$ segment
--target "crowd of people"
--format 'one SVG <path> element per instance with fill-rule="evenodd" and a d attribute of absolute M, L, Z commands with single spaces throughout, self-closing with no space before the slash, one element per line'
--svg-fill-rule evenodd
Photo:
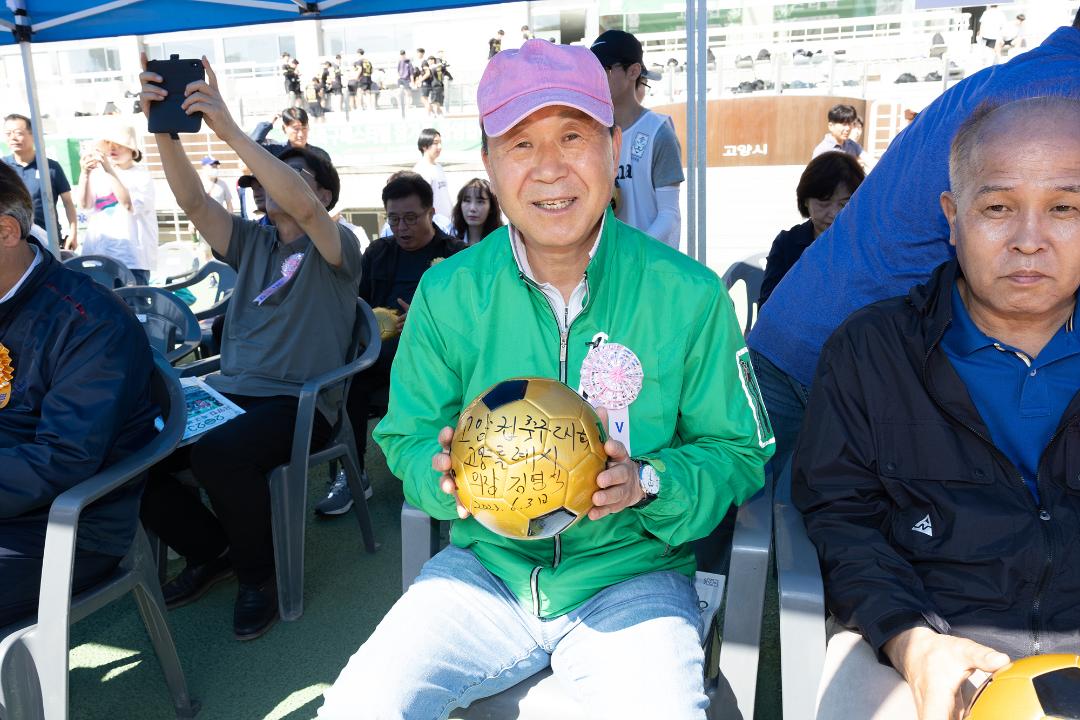
<path fill-rule="evenodd" d="M 449 546 L 434 556 L 325 692 L 319 718 L 443 717 L 551 666 L 592 717 L 703 718 L 707 704 L 692 542 L 711 534 L 727 513 L 789 467 L 792 497 L 818 550 L 830 619 L 819 718 L 957 718 L 981 677 L 1026 654 L 1074 652 L 1080 639 L 1080 581 L 1074 540 L 1080 517 L 1076 463 L 1080 405 L 1080 338 L 1074 324 L 1080 277 L 1080 14 L 1039 46 L 954 85 L 917 116 L 867 175 L 849 133 L 858 115 L 847 105 L 830 109 L 827 134 L 799 181 L 795 199 L 805 222 L 778 235 L 769 256 L 757 325 L 745 339 L 720 277 L 678 251 L 679 148 L 669 119 L 641 107 L 638 89 L 650 79 L 635 37 L 606 31 L 588 48 L 527 39 L 518 50 L 494 49 L 478 88 L 480 153 L 487 176 L 465 182 L 454 203 L 440 165 L 439 131 L 421 132 L 417 167 L 391 174 L 381 191 L 387 233 L 366 247 L 333 213 L 342 185 L 329 153 L 306 142 L 311 109 L 290 105 L 280 116 L 288 142 L 268 143 L 266 127 L 242 131 L 224 103 L 211 64 L 182 100 L 239 156 L 253 204 L 235 215 L 215 194 L 217 160 L 207 156 L 197 172 L 176 137 L 153 136 L 169 187 L 200 236 L 238 274 L 222 332 L 220 370 L 205 381 L 246 411 L 155 465 L 146 481 L 97 503 L 81 523 L 73 584 L 84 588 L 116 567 L 140 521 L 184 558 L 184 568 L 162 588 L 169 608 L 197 601 L 215 583 L 236 575 L 233 633 L 243 641 L 264 635 L 278 618 L 267 471 L 288 460 L 301 383 L 348 361 L 359 298 L 390 317 L 376 364 L 357 375 L 348 394 L 320 396 L 311 446 L 323 444 L 342 411 L 349 415 L 362 463 L 372 410 L 387 404 L 372 435 L 411 504 L 453 525 Z M 0 626 L 33 611 L 48 507 L 56 494 L 139 448 L 153 431 L 150 351 L 134 315 L 110 291 L 59 264 L 30 232 L 42 209 L 26 176 L 35 158 L 26 117 L 4 120 L 13 153 L 0 168 L 0 383 L 0 573 Z M 455 491 L 448 446 L 462 405 L 497 382 L 522 375 L 558 378 L 596 405 L 608 426 L 607 455 L 587 519 L 552 539 L 521 542 L 495 534 L 471 518 Z M 76 200 L 91 216 L 73 244 L 118 257 L 147 281 L 154 190 L 133 134 L 123 130 L 84 148 Z M 335 477 L 317 513 L 340 516 L 352 505 L 347 482 Z M 168 95 L 153 72 L 141 74 L 143 112 Z M 49 164 L 52 188 L 67 210 L 71 187 Z M 617 356 L 640 370 L 596 376 Z M 189 470 L 210 504 L 176 479 Z"/>
<path fill-rule="evenodd" d="M 429 117 L 436 118 L 445 116 L 446 90 L 453 76 L 443 50 L 436 55 L 428 55 L 424 48 L 416 48 L 414 57 L 410 58 L 405 50 L 400 50 L 395 81 L 388 80 L 386 68 L 376 66 L 361 47 L 351 61 L 339 53 L 331 60 L 324 60 L 308 80 L 302 78 L 299 60 L 287 52 L 281 55 L 281 70 L 287 106 L 305 109 L 313 120 L 322 121 L 326 112 L 352 110 L 372 110 L 380 108 L 380 95 L 385 92 L 400 109 L 422 106 Z"/>

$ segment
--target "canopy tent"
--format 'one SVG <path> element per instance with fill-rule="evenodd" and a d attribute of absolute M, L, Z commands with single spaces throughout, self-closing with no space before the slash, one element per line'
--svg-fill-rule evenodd
<path fill-rule="evenodd" d="M 6 9 L 0 12 L 0 27 L 10 30 L 10 35 L 0 32 L 0 45 L 20 45 L 39 167 L 46 166 L 45 147 L 30 47 L 33 43 L 161 33 L 309 19 L 332 19 L 493 4 L 508 0 L 326 0 L 306 2 L 298 0 L 94 0 L 7 0 Z M 704 262 L 704 142 L 704 102 L 700 112 L 688 112 L 688 246 L 690 254 Z M 687 102 L 689 109 L 696 109 L 698 96 L 704 101 L 705 75 L 705 0 L 686 0 L 687 35 L 698 40 L 689 57 Z M 59 235 L 55 213 L 45 212 L 51 251 L 59 254 Z M 55 203 L 49 182 L 42 184 L 44 205 L 52 208 Z"/>

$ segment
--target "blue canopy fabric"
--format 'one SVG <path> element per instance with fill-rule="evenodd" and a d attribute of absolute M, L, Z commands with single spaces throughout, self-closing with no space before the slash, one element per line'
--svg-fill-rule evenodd
<path fill-rule="evenodd" d="M 17 27 L 30 25 L 29 40 L 34 43 L 162 33 L 318 18 L 329 19 L 495 4 L 507 0 L 324 0 L 316 2 L 303 2 L 299 0 L 7 0 L 6 7 L 0 11 L 0 27 L 13 32 L 0 32 L 0 45 L 12 45 L 25 36 L 25 31 Z"/>

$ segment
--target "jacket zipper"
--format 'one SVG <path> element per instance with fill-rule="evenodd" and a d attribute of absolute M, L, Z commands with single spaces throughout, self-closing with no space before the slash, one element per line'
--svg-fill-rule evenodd
<path fill-rule="evenodd" d="M 519 278 L 532 288 L 541 294 L 555 321 L 560 338 L 559 363 L 559 380 L 566 385 L 568 376 L 568 340 L 572 324 L 568 317 L 569 307 L 565 307 L 563 320 L 560 324 L 557 313 L 550 299 L 536 283 L 519 270 Z M 530 578 L 533 613 L 536 617 L 540 618 L 539 576 L 544 566 L 534 566 Z M 556 569 L 561 561 L 561 537 L 557 534 L 554 538 L 552 569 Z M 586 304 L 582 309 L 586 307 L 591 296 L 588 283 L 588 270 L 584 274 Z"/>
<path fill-rule="evenodd" d="M 1050 532 L 1045 523 L 1051 519 L 1049 511 L 1042 506 L 1041 498 L 1036 504 L 1021 475 L 1018 471 L 1017 477 L 1026 496 L 1035 503 L 1046 550 L 1043 567 L 1036 589 L 1031 612 L 1031 627 L 1033 652 L 1038 655 L 1041 644 L 1040 621 L 1042 596 L 1049 579 L 1054 556 Z M 998 459 L 1008 467 L 1013 465 L 991 441 L 976 429 L 959 419 L 942 404 L 935 395 L 926 379 L 929 357 L 939 344 L 952 321 L 946 323 L 941 332 L 928 349 L 924 357 L 923 373 L 925 386 L 929 395 L 937 407 L 956 422 L 966 428 L 988 446 Z M 1061 433 L 1061 423 L 1040 455 L 1040 465 L 1042 459 Z M 1038 488 L 1039 471 L 1035 479 L 1036 488 Z"/>

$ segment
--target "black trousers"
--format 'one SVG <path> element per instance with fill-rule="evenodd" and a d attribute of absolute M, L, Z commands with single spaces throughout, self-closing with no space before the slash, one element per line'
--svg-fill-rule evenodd
<path fill-rule="evenodd" d="M 42 567 L 43 539 L 42 535 L 32 536 L 21 530 L 11 533 L 0 525 L 0 628 L 36 614 Z M 76 550 L 73 577 L 73 594 L 89 588 L 110 574 L 120 562 L 120 557 L 81 550 Z"/>
<path fill-rule="evenodd" d="M 382 345 L 378 359 L 372 366 L 354 376 L 352 382 L 347 400 L 347 410 L 354 433 L 360 467 L 364 468 L 367 440 L 367 421 L 371 412 L 377 405 L 374 401 L 381 392 L 389 387 L 391 366 L 397 349 L 398 337 L 386 340 Z"/>
<path fill-rule="evenodd" d="M 241 584 L 261 584 L 273 574 L 274 566 L 268 472 L 289 461 L 298 400 L 291 396 L 258 397 L 226 395 L 245 410 L 244 414 L 209 432 L 194 443 L 179 449 L 151 470 L 141 507 L 143 525 L 192 564 L 202 564 L 220 556 L 226 549 Z M 203 504 L 198 494 L 178 481 L 172 474 L 189 466 L 193 475 L 210 499 L 212 511 Z M 321 413 L 315 412 L 311 448 L 321 448 L 329 439 L 331 427 Z"/>

